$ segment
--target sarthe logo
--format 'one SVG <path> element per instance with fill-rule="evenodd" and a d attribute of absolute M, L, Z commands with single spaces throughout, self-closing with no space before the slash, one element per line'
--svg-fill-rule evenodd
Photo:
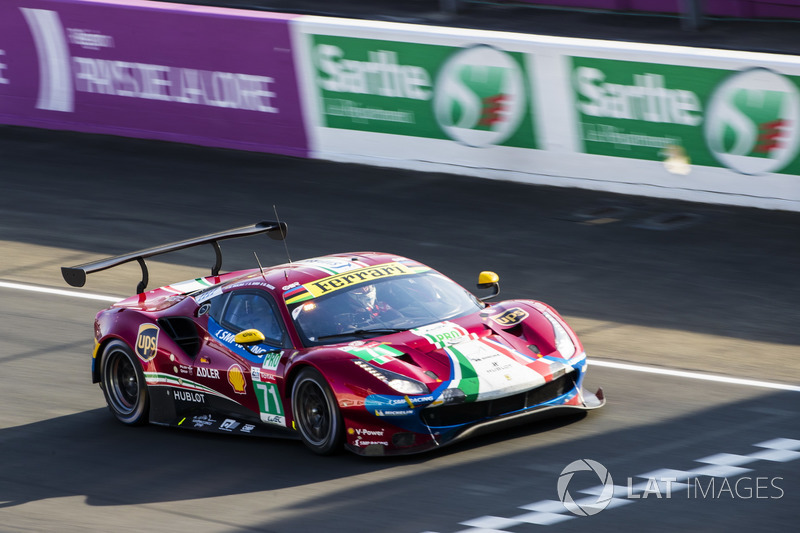
<path fill-rule="evenodd" d="M 470 146 L 479 147 L 501 144 L 515 133 L 523 117 L 525 106 L 525 87 L 521 67 L 506 53 L 487 45 L 479 45 L 456 52 L 445 63 L 437 76 L 433 103 L 436 120 L 449 137 Z"/>
<path fill-rule="evenodd" d="M 800 93 L 795 85 L 784 76 L 764 68 L 754 68 L 734 74 L 719 85 L 711 96 L 708 108 L 704 131 L 708 147 L 720 163 L 731 169 L 744 174 L 762 174 L 780 171 L 795 159 L 800 145 L 800 132 L 798 128 L 800 119 Z"/>
<path fill-rule="evenodd" d="M 614 486 L 612 476 L 602 464 L 590 459 L 581 459 L 572 462 L 563 469 L 559 477 L 557 488 L 559 498 L 567 510 L 578 516 L 590 516 L 598 513 L 605 509 L 610 503 L 614 493 Z M 568 486 L 575 472 L 590 471 L 595 473 L 600 480 L 603 487 L 595 501 L 586 501 L 592 498 L 575 501 L 569 491 Z"/>

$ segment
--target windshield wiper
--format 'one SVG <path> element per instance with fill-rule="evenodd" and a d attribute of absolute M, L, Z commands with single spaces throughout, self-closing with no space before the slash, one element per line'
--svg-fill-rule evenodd
<path fill-rule="evenodd" d="M 316 338 L 316 341 L 321 341 L 344 337 L 364 335 L 375 334 L 385 334 L 396 333 L 406 331 L 406 329 L 400 328 L 375 328 L 371 329 L 359 329 L 349 332 L 333 334 L 321 336 Z"/>

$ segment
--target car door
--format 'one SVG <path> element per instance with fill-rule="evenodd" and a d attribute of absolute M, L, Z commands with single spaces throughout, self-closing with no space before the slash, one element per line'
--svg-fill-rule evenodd
<path fill-rule="evenodd" d="M 285 427 L 285 412 L 279 388 L 283 381 L 278 376 L 278 367 L 289 346 L 288 335 L 277 310 L 277 306 L 269 294 L 261 290 L 244 288 L 222 295 L 219 302 L 213 302 L 209 311 L 209 332 L 219 343 L 221 350 L 213 357 L 220 376 L 223 391 L 233 399 L 255 412 L 263 422 Z M 256 329 L 264 335 L 265 342 L 249 348 L 235 342 L 235 334 L 248 329 Z"/>

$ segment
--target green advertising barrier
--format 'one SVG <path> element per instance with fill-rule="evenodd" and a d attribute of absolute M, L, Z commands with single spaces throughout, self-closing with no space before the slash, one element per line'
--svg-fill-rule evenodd
<path fill-rule="evenodd" d="M 392 41 L 318 35 L 309 35 L 314 77 L 320 92 L 320 121 L 323 127 L 455 141 L 474 147 L 497 145 L 524 148 L 537 148 L 528 76 L 524 55 L 481 44 L 464 48 Z"/>
<path fill-rule="evenodd" d="M 772 172 L 800 175 L 799 140 L 798 129 L 800 93 L 797 88 L 800 78 L 784 76 L 764 68 L 753 68 L 735 71 L 580 57 L 571 57 L 572 86 L 580 123 L 579 127 L 583 153 L 658 161 L 677 153 L 685 154 L 692 165 L 725 167 L 744 174 L 760 174 Z"/>
<path fill-rule="evenodd" d="M 606 41 L 308 16 L 292 21 L 294 51 L 311 153 L 316 158 L 530 183 L 706 202 L 800 211 L 800 58 L 771 54 Z"/>

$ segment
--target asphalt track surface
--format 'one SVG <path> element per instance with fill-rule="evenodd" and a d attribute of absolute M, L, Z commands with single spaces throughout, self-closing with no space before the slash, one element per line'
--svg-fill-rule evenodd
<path fill-rule="evenodd" d="M 800 284 L 800 214 L 687 203 L 318 161 L 143 141 L 0 126 L 0 531 L 382 532 L 577 531 L 790 531 L 796 528 L 800 498 Z M 609 404 L 592 414 L 543 422 L 478 438 L 431 453 L 403 458 L 315 457 L 298 442 L 212 435 L 157 427 L 127 428 L 113 420 L 89 375 L 92 317 L 108 302 L 90 297 L 129 295 L 140 278 L 135 264 L 92 275 L 84 289 L 72 289 L 62 281 L 58 267 L 273 218 L 273 205 L 289 225 L 288 252 L 294 260 L 336 251 L 383 250 L 415 257 L 472 288 L 481 269 L 498 272 L 504 297 L 533 297 L 555 305 L 577 330 L 596 365 L 589 367 L 588 385 L 604 387 Z M 611 506 L 592 517 L 573 516 L 560 504 L 557 485 L 562 469 L 580 458 L 602 463 L 619 489 Z M 214 260 L 210 246 L 176 253 L 151 266 L 151 287 L 204 274 Z M 285 262 L 287 252 L 280 242 L 259 237 L 222 242 L 225 270 L 255 266 L 254 250 L 264 264 Z M 569 480 L 568 493 L 578 501 L 601 482 L 593 472 L 582 471 Z M 708 374 L 760 380 L 779 388 L 695 379 Z M 610 361 L 687 374 L 654 374 L 607 366 Z M 688 486 L 646 485 L 660 476 L 694 481 Z M 69 290 L 69 294 L 30 291 L 30 287 Z"/>
<path fill-rule="evenodd" d="M 0 127 L 0 531 L 376 532 L 535 531 L 788 531 L 796 528 L 800 500 L 799 393 L 800 351 L 800 215 L 694 204 L 320 162 L 177 145 Z M 92 316 L 108 302 L 93 298 L 131 294 L 140 274 L 135 264 L 91 276 L 86 289 L 69 289 L 59 276 L 61 266 L 272 218 L 274 204 L 290 226 L 289 252 L 294 260 L 335 251 L 377 249 L 405 254 L 433 265 L 469 288 L 482 268 L 500 273 L 503 295 L 539 298 L 556 306 L 577 330 L 596 363 L 590 370 L 588 385 L 605 387 L 609 405 L 587 416 L 555 420 L 479 438 L 431 454 L 395 459 L 365 459 L 345 454 L 330 458 L 313 457 L 298 442 L 226 437 L 152 427 L 131 429 L 114 422 L 88 375 Z M 796 22 L 710 21 L 701 31 L 685 31 L 677 18 L 553 10 L 467 1 L 459 14 L 443 14 L 434 0 L 287 0 L 199 0 L 192 3 L 557 35 L 799 54 Z M 618 487 L 613 504 L 595 516 L 576 517 L 558 502 L 558 476 L 571 461 L 590 458 L 604 465 Z M 151 267 L 151 287 L 205 273 L 214 254 L 203 248 L 178 253 Z M 253 250 L 264 263 L 285 262 L 287 251 L 275 241 L 253 239 L 224 242 L 225 270 L 253 266 Z M 591 472 L 577 472 L 567 488 L 578 501 L 601 481 Z M 764 386 L 697 379 L 707 374 L 761 380 Z M 647 485 L 650 478 L 687 477 L 694 484 L 683 486 Z M 645 373 L 607 365 L 641 365 L 667 374 Z M 70 290 L 91 298 L 52 293 L 53 288 Z"/>

